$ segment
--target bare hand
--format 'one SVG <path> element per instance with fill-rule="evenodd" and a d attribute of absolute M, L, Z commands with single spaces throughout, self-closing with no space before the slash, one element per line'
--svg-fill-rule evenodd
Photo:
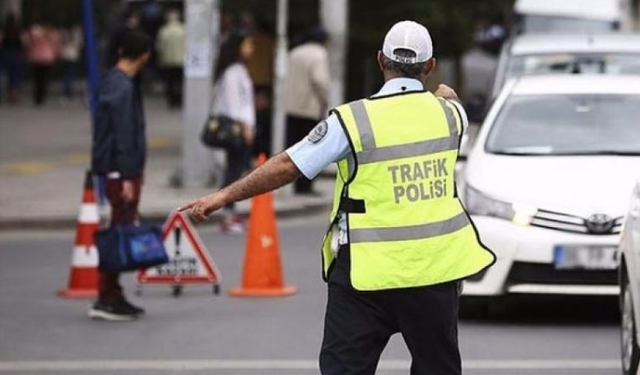
<path fill-rule="evenodd" d="M 190 214 L 193 219 L 198 222 L 202 222 L 208 219 L 211 214 L 221 208 L 226 204 L 221 193 L 217 192 L 186 203 L 188 204 L 183 205 L 177 209 L 180 212 L 190 210 Z"/>
<path fill-rule="evenodd" d="M 437 90 L 433 94 L 437 97 L 441 97 L 446 99 L 459 100 L 457 93 L 450 87 L 445 84 L 439 84 Z"/>
<path fill-rule="evenodd" d="M 122 185 L 122 190 L 121 195 L 122 199 L 126 202 L 130 202 L 134 200 L 134 190 L 135 190 L 133 181 L 127 180 L 123 180 Z"/>

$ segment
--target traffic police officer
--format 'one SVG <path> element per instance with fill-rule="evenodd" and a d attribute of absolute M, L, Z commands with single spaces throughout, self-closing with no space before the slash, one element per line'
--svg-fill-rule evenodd
<path fill-rule="evenodd" d="M 461 138 L 467 124 L 467 118 L 453 90 L 442 84 L 433 95 L 423 88 L 435 65 L 431 39 L 426 27 L 411 21 L 403 21 L 394 25 L 387 34 L 377 59 L 386 83 L 376 95 L 337 107 L 305 139 L 272 159 L 243 179 L 217 192 L 188 203 L 181 210 L 189 209 L 196 220 L 204 220 L 214 211 L 232 201 L 240 200 L 278 188 L 302 176 L 313 178 L 329 164 L 336 161 L 338 168 L 330 228 L 322 246 L 324 279 L 329 283 L 324 336 L 320 357 L 320 372 L 331 375 L 374 374 L 380 355 L 392 334 L 401 333 L 412 356 L 411 374 L 461 374 L 461 363 L 457 338 L 458 287 L 460 280 L 481 272 L 495 261 L 494 254 L 481 244 L 469 218 L 457 196 L 454 178 L 454 170 Z"/>

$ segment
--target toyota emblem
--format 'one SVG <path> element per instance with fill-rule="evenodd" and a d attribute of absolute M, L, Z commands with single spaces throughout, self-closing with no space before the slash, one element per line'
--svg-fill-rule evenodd
<path fill-rule="evenodd" d="M 614 220 L 606 214 L 594 214 L 589 217 L 586 221 L 586 226 L 589 232 L 596 234 L 603 234 L 610 233 L 614 225 Z"/>

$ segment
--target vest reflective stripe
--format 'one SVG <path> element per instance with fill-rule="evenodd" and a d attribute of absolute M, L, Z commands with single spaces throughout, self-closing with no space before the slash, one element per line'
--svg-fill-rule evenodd
<path fill-rule="evenodd" d="M 403 158 L 417 156 L 445 151 L 456 150 L 458 147 L 458 136 L 453 136 L 423 141 L 405 145 L 401 145 L 372 149 L 366 149 L 356 155 L 359 164 L 366 164 Z"/>
<path fill-rule="evenodd" d="M 396 241 L 424 239 L 455 232 L 465 227 L 470 224 L 467 215 L 463 212 L 452 218 L 447 220 L 415 226 L 406 227 L 390 228 L 362 229 L 351 229 L 349 238 L 350 243 Z"/>
<path fill-rule="evenodd" d="M 444 99 L 439 99 L 439 101 L 445 113 L 449 127 L 450 135 L 458 135 L 458 129 L 456 123 L 456 119 L 452 109 L 449 106 Z"/>
<path fill-rule="evenodd" d="M 357 128 L 358 127 L 361 143 L 363 149 L 371 149 L 376 147 L 375 139 L 373 134 L 372 127 L 368 114 L 364 105 L 363 101 L 358 101 L 348 104 L 351 108 Z"/>

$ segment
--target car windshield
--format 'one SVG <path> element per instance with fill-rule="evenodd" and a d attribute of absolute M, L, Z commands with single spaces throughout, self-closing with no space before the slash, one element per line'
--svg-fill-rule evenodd
<path fill-rule="evenodd" d="M 502 154 L 525 155 L 579 155 L 600 154 L 623 155 L 640 155 L 640 95 L 523 95 L 509 97 L 492 125 L 485 147 L 487 152 Z"/>
<path fill-rule="evenodd" d="M 640 75 L 640 53 L 613 53 L 591 54 L 576 54 L 561 53 L 557 54 L 547 54 L 525 55 L 512 56 L 508 61 L 505 77 L 505 81 L 511 78 L 516 77 L 532 75 L 551 74 L 573 74 L 577 73 L 608 74 L 625 74 Z"/>
<path fill-rule="evenodd" d="M 569 32 L 575 33 L 598 32 L 606 32 L 616 29 L 616 23 L 608 21 L 589 19 L 558 16 L 538 15 L 532 15 L 528 14 L 523 16 L 521 20 L 522 24 L 521 27 L 525 33 L 546 33 Z"/>

